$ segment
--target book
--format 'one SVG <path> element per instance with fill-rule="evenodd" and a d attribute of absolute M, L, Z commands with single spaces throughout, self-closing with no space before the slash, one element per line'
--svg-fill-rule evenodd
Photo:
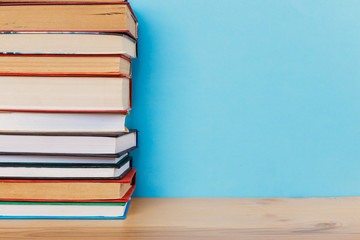
<path fill-rule="evenodd" d="M 128 2 L 108 3 L 81 3 L 77 2 L 57 3 L 46 2 L 16 3 L 10 3 L 4 2 L 0 4 L 1 11 L 0 20 L 0 31 L 6 32 L 19 31 L 35 31 L 80 32 L 120 32 L 125 33 L 136 39 L 137 37 L 137 20 Z"/>
<path fill-rule="evenodd" d="M 82 3 L 107 3 L 112 2 L 116 3 L 121 2 L 125 2 L 128 0 L 45 0 L 47 1 L 43 0 L 0 0 L 0 2 L 8 3 L 12 2 L 17 3 L 23 2 L 21 3 L 39 2 L 45 2 L 62 3 L 69 3 L 73 2 Z"/>
<path fill-rule="evenodd" d="M 48 75 L 50 76 L 38 75 L 40 76 L 22 74 L 24 75 L 4 75 L 0 76 L 0 84 L 1 88 L 0 95 L 0 111 L 42 111 L 65 112 L 118 112 L 127 113 L 131 108 L 131 79 L 126 76 L 99 76 L 95 77 L 81 76 L 74 76 L 70 75 L 66 76 Z"/>
<path fill-rule="evenodd" d="M 13 153 L 28 155 L 51 155 L 72 156 L 75 154 L 79 156 L 86 156 L 95 157 L 94 155 L 106 157 L 119 157 L 125 153 L 137 147 L 137 130 L 131 130 L 127 133 L 64 133 L 30 133 L 8 132 L 0 132 L 0 153 L 7 155 Z"/>
<path fill-rule="evenodd" d="M 70 74 L 77 75 L 75 74 L 84 75 L 124 75 L 131 76 L 131 59 L 123 55 L 91 55 L 59 54 L 55 55 L 47 54 L 0 54 L 0 73 L 15 73 L 20 74 L 25 73 L 45 74 L 52 74 L 65 75 Z"/>
<path fill-rule="evenodd" d="M 38 180 L 12 179 L 0 179 L 0 194 L 1 198 L 33 199 L 55 199 L 59 200 L 63 199 L 72 200 L 83 200 L 106 199 L 116 199 L 121 198 L 128 192 L 132 185 L 135 185 L 136 177 L 136 171 L 132 168 L 124 177 L 119 180 L 50 180 L 46 179 Z"/>
<path fill-rule="evenodd" d="M 127 132 L 127 128 L 125 126 L 125 121 L 127 113 L 122 114 L 120 113 L 77 113 L 45 112 L 22 112 L 0 111 L 0 125 L 1 127 L 0 132 L 70 132 L 77 133 L 92 132 L 96 133 L 107 132 L 113 133 L 114 132 Z"/>
<path fill-rule="evenodd" d="M 92 32 L 0 32 L 0 53 L 11 54 L 33 54 L 37 55 L 46 54 L 123 54 L 129 57 L 133 58 L 137 56 L 137 45 L 135 40 L 123 34 L 114 33 Z"/>
<path fill-rule="evenodd" d="M 95 164 L 99 165 L 108 164 L 116 165 L 117 164 L 127 157 L 129 152 L 135 149 L 137 147 L 133 147 L 113 156 L 86 156 L 72 155 L 68 154 L 64 156 L 60 155 L 48 154 L 50 155 L 42 154 L 37 154 L 35 153 L 31 155 L 27 154 L 15 153 L 9 153 L 5 154 L 0 152 L 0 164 L 5 163 L 9 164 L 12 163 L 41 164 L 47 163 L 50 164 L 80 164 L 84 165 L 89 164 Z"/>
<path fill-rule="evenodd" d="M 0 202 L 0 219 L 125 219 L 126 217 L 130 202 L 130 200 L 125 203 L 107 203 L 87 202 L 83 203 L 71 202 Z"/>
<path fill-rule="evenodd" d="M 98 203 L 125 203 L 129 201 L 130 201 L 132 195 L 136 187 L 136 182 L 135 180 L 129 189 L 121 198 L 111 199 L 87 199 L 83 200 L 79 199 L 73 200 L 75 199 L 35 199 L 9 198 L 1 198 L 0 196 L 0 201 L 15 202 L 58 202 L 63 203 L 67 202 L 72 203 L 87 203 L 91 202 Z"/>
<path fill-rule="evenodd" d="M 0 163 L 0 179 L 93 179 L 120 179 L 132 168 L 132 157 L 128 156 L 115 164 L 102 164 L 80 163 Z"/>

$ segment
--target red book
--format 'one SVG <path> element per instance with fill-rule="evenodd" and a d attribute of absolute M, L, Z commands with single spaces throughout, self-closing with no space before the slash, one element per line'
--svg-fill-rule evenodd
<path fill-rule="evenodd" d="M 107 199 L 87 200 L 80 200 L 56 199 L 50 199 L 52 200 L 46 199 L 15 199 L 11 198 L 7 199 L 3 198 L 0 198 L 0 203 L 1 205 L 1 201 L 12 202 L 58 202 L 80 202 L 78 203 L 85 202 L 94 202 L 113 203 L 124 203 L 129 201 L 135 189 L 136 185 L 132 185 L 131 187 L 122 198 L 116 199 Z"/>
<path fill-rule="evenodd" d="M 40 180 L 26 180 L 4 179 L 0 179 L 0 201 L 36 201 L 79 202 L 126 202 L 130 197 L 134 190 L 136 181 L 136 169 L 131 169 L 121 180 Z"/>

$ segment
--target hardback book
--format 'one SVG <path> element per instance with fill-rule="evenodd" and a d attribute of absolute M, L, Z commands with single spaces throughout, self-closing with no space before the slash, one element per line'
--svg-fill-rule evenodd
<path fill-rule="evenodd" d="M 70 74 L 77 75 L 75 74 L 84 75 L 97 75 L 101 74 L 106 75 L 131 75 L 131 59 L 123 55 L 86 55 L 64 54 L 53 55 L 49 54 L 0 54 L 0 73 L 15 73 L 19 74 L 23 73 L 48 74 L 54 74 L 65 75 Z"/>
<path fill-rule="evenodd" d="M 8 3 L 13 2 L 20 3 L 20 2 L 24 3 L 37 2 L 45 2 L 62 3 L 77 2 L 77 3 L 81 2 L 82 3 L 108 3 L 112 2 L 116 3 L 121 2 L 125 2 L 128 0 L 45 0 L 47 1 L 43 0 L 0 0 L 0 2 L 4 2 Z"/>
<path fill-rule="evenodd" d="M 81 203 L 77 202 L 10 202 L 0 201 L 0 219 L 125 219 L 126 217 L 130 202 L 130 201 L 123 203 L 109 202 L 111 203 L 97 202 L 85 202 Z"/>
<path fill-rule="evenodd" d="M 127 114 L 115 113 L 77 113 L 45 112 L 22 112 L 0 111 L 0 132 L 65 132 L 82 133 L 87 132 L 102 133 L 111 132 L 109 133 L 118 132 L 127 132 L 127 128 L 125 126 L 125 121 Z"/>
<path fill-rule="evenodd" d="M 37 180 L 23 179 L 0 179 L 0 197 L 6 199 L 12 198 L 17 199 L 53 199 L 60 200 L 64 199 L 71 200 L 85 200 L 108 199 L 118 199 L 123 197 L 135 183 L 136 175 L 136 170 L 132 169 L 122 178 L 118 180 L 59 180 L 41 179 Z"/>
<path fill-rule="evenodd" d="M 132 157 L 128 156 L 115 164 L 102 164 L 80 163 L 10 163 L 0 163 L 0 179 L 93 179 L 120 179 L 132 168 Z"/>
<path fill-rule="evenodd" d="M 135 149 L 137 147 L 132 147 L 118 154 L 111 156 L 100 156 L 96 155 L 96 156 L 69 155 L 69 154 L 65 156 L 61 155 L 57 155 L 51 154 L 48 155 L 44 154 L 37 154 L 35 153 L 31 155 L 29 154 L 13 153 L 9 153 L 5 154 L 0 152 L 0 166 L 2 163 L 11 164 L 17 163 L 36 164 L 73 164 L 90 165 L 88 164 L 105 165 L 107 164 L 112 165 L 117 165 L 127 157 L 129 152 Z"/>
<path fill-rule="evenodd" d="M 2 198 L 0 195 L 0 201 L 13 202 L 57 202 L 64 203 L 62 202 L 81 203 L 86 203 L 90 202 L 99 203 L 125 203 L 129 201 L 136 187 L 136 183 L 135 179 L 128 191 L 120 198 L 112 199 L 84 199 L 86 200 L 79 199 L 73 200 L 75 199 L 37 199 L 9 198 Z"/>
<path fill-rule="evenodd" d="M 0 111 L 35 111 L 70 112 L 112 112 L 127 113 L 131 108 L 131 79 L 126 76 L 95 76 L 91 77 L 87 76 L 59 75 L 51 75 L 47 76 L 41 75 L 4 75 L 0 76 L 0 84 L 1 88 L 0 95 Z"/>
<path fill-rule="evenodd" d="M 137 45 L 135 40 L 123 34 L 115 33 L 91 32 L 21 32 L 0 32 L 0 53 L 9 54 L 35 54 L 39 55 L 44 54 L 123 54 L 134 59 L 137 55 Z"/>
<path fill-rule="evenodd" d="M 95 157 L 94 155 L 105 157 L 119 157 L 125 153 L 137 147 L 137 130 L 131 130 L 127 133 L 81 133 L 38 133 L 0 132 L 0 153 L 6 155 L 14 153 L 26 155 L 51 155 L 72 156 L 74 155 Z"/>
<path fill-rule="evenodd" d="M 0 5 L 1 10 L 0 21 L 0 31 L 6 32 L 19 31 L 42 31 L 46 32 L 50 31 L 65 32 L 120 32 L 125 33 L 136 39 L 137 37 L 137 20 L 128 2 L 108 3 L 99 3 L 95 4 L 91 3 L 72 2 L 62 3 L 46 2 L 14 3 L 2 2 Z"/>

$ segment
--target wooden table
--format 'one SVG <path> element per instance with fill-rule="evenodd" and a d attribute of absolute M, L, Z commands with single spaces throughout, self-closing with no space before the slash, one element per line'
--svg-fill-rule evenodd
<path fill-rule="evenodd" d="M 284 240 L 300 239 L 305 240 L 344 240 L 351 239 L 360 240 L 360 197 L 353 197 L 349 198 L 300 198 L 296 199 L 272 198 L 263 199 L 225 198 L 206 199 L 156 198 L 136 198 L 132 201 L 126 221 L 118 220 L 88 220 L 84 221 L 64 220 L 0 220 L 0 239 L 25 239 L 29 240 L 50 239 L 62 239 L 66 240 L 79 239 L 91 240 L 96 239 L 104 240 L 111 239 L 144 239 L 148 240 L 155 239 L 171 240 L 176 239 L 240 239 L 261 240 L 265 239 Z"/>

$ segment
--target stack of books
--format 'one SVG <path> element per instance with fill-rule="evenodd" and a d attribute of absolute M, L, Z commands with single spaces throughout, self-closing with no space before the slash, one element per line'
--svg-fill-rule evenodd
<path fill-rule="evenodd" d="M 114 219 L 121 219 L 125 218 L 135 186 L 136 170 L 132 168 L 132 158 L 128 153 L 137 147 L 137 131 L 125 128 L 125 119 L 131 109 L 132 95 L 131 58 L 137 57 L 137 20 L 128 2 L 96 2 L 89 0 L 85 2 L 68 1 L 64 3 L 53 0 L 45 2 L 10 1 L 0 3 L 0 145 L 0 218 L 64 218 L 87 219 L 95 218 Z"/>

